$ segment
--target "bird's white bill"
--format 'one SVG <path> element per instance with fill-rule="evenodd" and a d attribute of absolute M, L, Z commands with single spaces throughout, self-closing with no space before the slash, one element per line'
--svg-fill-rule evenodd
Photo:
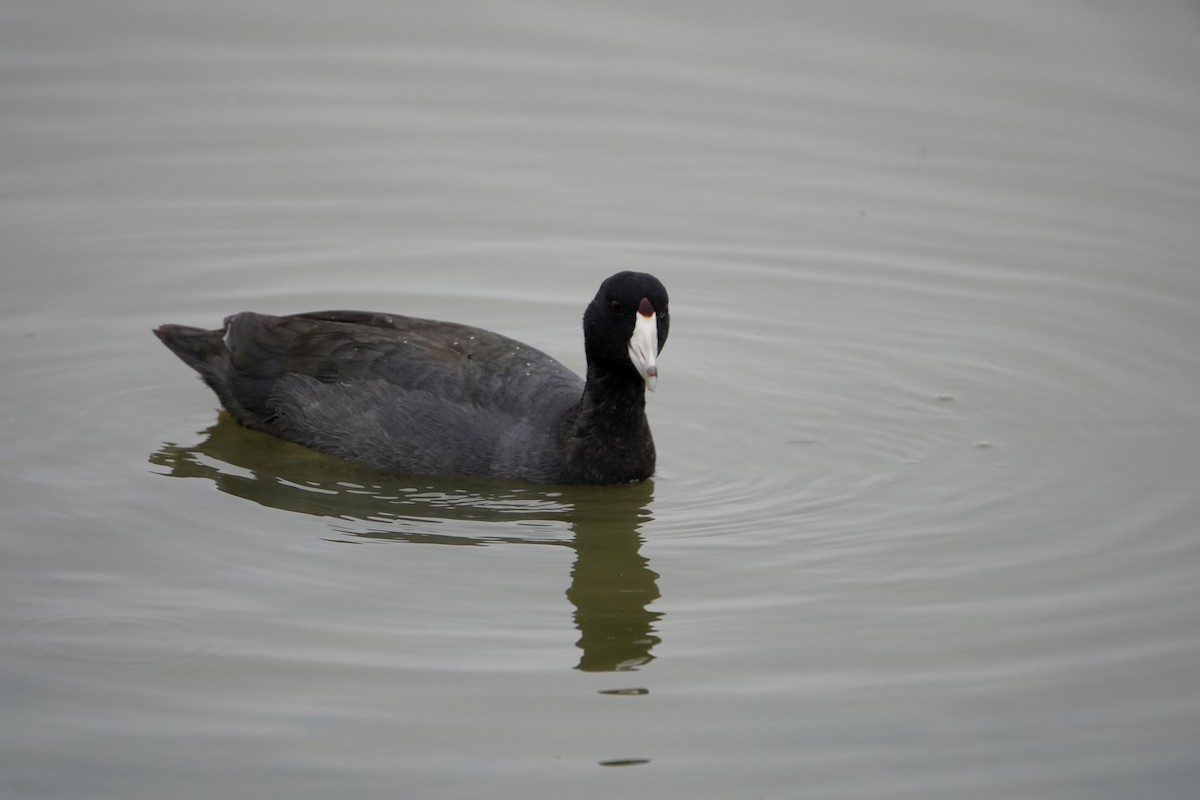
<path fill-rule="evenodd" d="M 643 377 L 647 388 L 652 392 L 656 389 L 657 377 L 656 357 L 658 352 L 657 322 L 655 314 L 645 315 L 637 313 L 634 330 L 629 342 L 628 350 L 631 361 Z"/>

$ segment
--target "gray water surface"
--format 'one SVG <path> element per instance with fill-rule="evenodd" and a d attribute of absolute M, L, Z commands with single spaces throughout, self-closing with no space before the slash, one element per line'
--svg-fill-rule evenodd
<path fill-rule="evenodd" d="M 3 798 L 1043 798 L 1200 797 L 1200 534 L 1200 11 L 1194 3 L 437 3 L 114 3 L 9 3 L 0 14 L 0 790 Z M 620 269 L 651 271 L 671 290 L 673 323 L 649 409 L 660 457 L 656 478 L 640 486 L 588 488 L 392 475 L 325 458 L 240 428 L 218 412 L 215 399 L 149 332 L 161 322 L 216 326 L 230 312 L 362 308 L 468 322 L 518 338 L 582 370 L 581 313 L 602 278 Z"/>

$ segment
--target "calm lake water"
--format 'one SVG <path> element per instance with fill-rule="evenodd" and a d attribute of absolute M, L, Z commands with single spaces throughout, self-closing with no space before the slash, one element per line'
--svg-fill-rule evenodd
<path fill-rule="evenodd" d="M 9 2 L 0 13 L 0 793 L 5 798 L 1042 798 L 1192 800 L 1200 795 L 1200 12 L 1195 2 L 632 3 L 138 2 Z M 581 370 L 580 314 L 602 278 L 622 268 L 653 272 L 670 288 L 673 322 L 649 411 L 659 450 L 659 474 L 640 487 L 577 488 L 379 474 L 245 431 L 217 413 L 215 398 L 149 332 L 162 321 L 215 326 L 230 312 L 362 308 L 468 322 L 521 339 Z"/>

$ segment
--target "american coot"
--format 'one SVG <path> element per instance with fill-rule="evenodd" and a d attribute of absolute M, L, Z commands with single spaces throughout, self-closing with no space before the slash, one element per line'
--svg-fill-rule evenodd
<path fill-rule="evenodd" d="M 336 456 L 391 470 L 431 474 L 465 474 L 558 483 L 611 484 L 644 480 L 655 471 L 655 450 L 644 409 L 646 388 L 655 389 L 658 356 L 669 330 L 668 295 L 662 283 L 649 274 L 623 271 L 605 280 L 583 316 L 587 382 L 541 351 L 495 333 L 466 325 L 371 312 L 329 311 L 276 317 L 247 312 L 228 316 L 221 331 L 166 324 L 154 332 L 177 356 L 198 372 L 233 417 L 245 426 Z"/>

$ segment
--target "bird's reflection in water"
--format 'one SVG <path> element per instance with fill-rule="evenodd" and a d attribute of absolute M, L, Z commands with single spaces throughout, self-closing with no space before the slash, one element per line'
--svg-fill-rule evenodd
<path fill-rule="evenodd" d="M 221 411 L 216 423 L 202 433 L 204 439 L 193 447 L 167 443 L 149 459 L 167 475 L 211 479 L 221 491 L 275 508 L 330 518 L 332 528 L 350 537 L 451 545 L 532 544 L 566 547 L 576 551 L 567 596 L 574 607 L 582 654 L 577 668 L 586 671 L 635 670 L 653 659 L 652 651 L 660 640 L 654 633 L 661 614 L 648 609 L 659 596 L 655 574 L 639 551 L 642 541 L 638 528 L 649 519 L 652 483 L 605 487 L 545 487 L 483 479 L 395 475 L 317 454 L 302 447 L 245 429 Z M 443 527 L 454 532 L 435 533 L 432 527 Z"/>

